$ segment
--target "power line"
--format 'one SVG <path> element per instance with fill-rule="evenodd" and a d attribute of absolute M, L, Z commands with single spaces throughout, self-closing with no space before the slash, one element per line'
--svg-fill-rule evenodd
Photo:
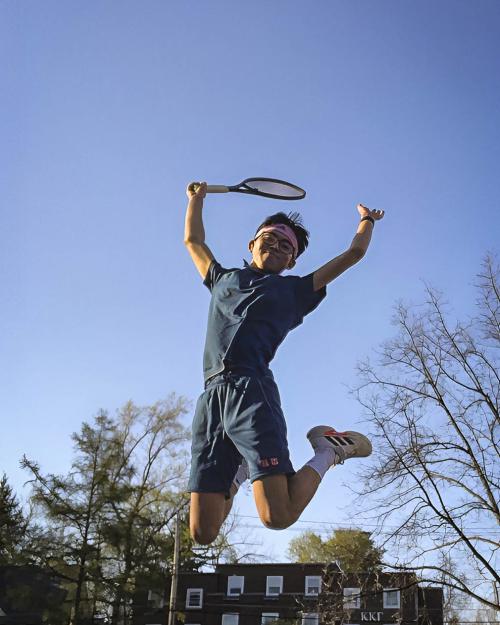
<path fill-rule="evenodd" d="M 357 525 L 352 523 L 344 521 L 325 521 L 305 520 L 298 519 L 294 525 L 298 523 L 305 524 L 327 526 L 327 525 L 334 526 L 344 526 L 348 528 Z M 465 532 L 480 531 L 487 534 L 498 535 L 498 531 L 491 527 L 473 526 L 475 527 L 460 528 Z M 248 515 L 237 513 L 235 512 L 230 515 L 235 518 L 260 520 L 260 517 L 256 515 Z M 376 523 L 364 523 L 358 523 L 364 527 L 380 528 L 380 525 Z M 388 525 L 384 524 L 384 529 L 390 530 L 399 528 L 399 525 Z M 300 531 L 300 528 L 289 527 L 284 530 L 296 531 Z"/>

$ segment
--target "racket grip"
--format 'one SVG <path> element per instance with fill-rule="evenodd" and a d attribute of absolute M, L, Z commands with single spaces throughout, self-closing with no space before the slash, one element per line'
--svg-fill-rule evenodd
<path fill-rule="evenodd" d="M 210 193 L 226 193 L 230 191 L 229 187 L 222 185 L 207 185 L 207 192 Z M 195 183 L 190 184 L 190 189 L 195 192 L 199 189 L 200 185 L 201 184 Z"/>
<path fill-rule="evenodd" d="M 210 193 L 225 193 L 229 192 L 229 188 L 227 186 L 221 185 L 207 185 L 207 192 Z"/>

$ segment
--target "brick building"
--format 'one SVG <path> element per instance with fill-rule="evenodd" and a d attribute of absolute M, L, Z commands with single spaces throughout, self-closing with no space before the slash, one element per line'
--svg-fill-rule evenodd
<path fill-rule="evenodd" d="M 270 625 L 277 620 L 280 625 L 331 625 L 345 623 L 360 625 L 367 623 L 414 625 L 443 625 L 442 589 L 438 588 L 419 587 L 413 573 L 389 573 L 349 575 L 343 574 L 337 566 L 318 563 L 285 563 L 281 564 L 247 564 L 219 565 L 214 573 L 179 573 L 175 625 Z M 149 591 L 148 595 L 136 598 L 134 613 L 134 625 L 165 625 L 168 619 L 168 589 L 162 594 Z"/>

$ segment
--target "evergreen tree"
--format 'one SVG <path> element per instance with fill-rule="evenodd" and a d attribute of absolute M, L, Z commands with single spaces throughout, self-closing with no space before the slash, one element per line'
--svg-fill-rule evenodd
<path fill-rule="evenodd" d="M 94 427 L 84 422 L 80 432 L 72 437 L 75 444 L 75 455 L 70 473 L 65 476 L 43 475 L 37 463 L 24 458 L 21 465 L 32 473 L 33 500 L 46 519 L 46 527 L 43 538 L 39 543 L 40 551 L 38 555 L 42 564 L 58 575 L 70 589 L 72 598 L 72 616 L 74 625 L 79 625 L 83 619 L 90 616 L 91 609 L 88 594 L 88 582 L 93 581 L 93 574 L 99 567 L 97 562 L 100 548 L 100 514 L 108 493 L 107 485 L 112 443 L 114 435 L 113 422 L 103 412 L 96 417 Z"/>
<path fill-rule="evenodd" d="M 67 475 L 45 475 L 36 462 L 24 458 L 22 465 L 32 474 L 33 498 L 41 522 L 35 544 L 32 548 L 33 560 L 57 575 L 68 592 L 67 600 L 73 625 L 77 625 L 99 616 L 107 617 L 111 624 L 127 625 L 130 621 L 134 598 L 140 590 L 163 589 L 170 574 L 174 547 L 174 519 L 179 510 L 186 524 L 188 499 L 185 493 L 188 431 L 181 423 L 181 418 L 186 411 L 186 401 L 173 395 L 166 400 L 144 408 L 128 402 L 113 418 L 101 411 L 92 423 L 84 423 L 79 432 L 73 435 L 74 453 L 71 469 Z M 181 566 L 190 570 L 199 570 L 205 564 L 235 558 L 235 551 L 225 534 L 210 548 L 199 549 L 189 540 L 183 540 Z"/>
<path fill-rule="evenodd" d="M 179 507 L 186 504 L 183 488 L 186 464 L 184 455 L 188 432 L 180 423 L 180 417 L 185 411 L 185 400 L 173 397 L 146 408 L 139 408 L 129 401 L 114 419 L 104 412 L 99 413 L 93 423 L 84 423 L 78 433 L 73 434 L 74 454 L 71 469 L 67 475 L 44 475 L 37 463 L 24 457 L 22 464 L 31 474 L 33 489 L 32 499 L 44 525 L 38 540 L 37 562 L 55 573 L 69 592 L 72 620 L 75 625 L 98 615 L 107 615 L 115 622 L 127 622 L 130 602 L 139 579 L 167 575 L 171 558 L 173 542 L 169 526 Z"/>
<path fill-rule="evenodd" d="M 27 526 L 27 521 L 24 517 L 21 506 L 8 481 L 6 474 L 3 474 L 0 483 L 0 565 L 13 564 L 19 562 L 22 550 L 21 549 Z"/>

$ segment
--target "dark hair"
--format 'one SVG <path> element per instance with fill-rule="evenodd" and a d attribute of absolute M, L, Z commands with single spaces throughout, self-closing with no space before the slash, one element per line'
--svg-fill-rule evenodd
<path fill-rule="evenodd" d="M 302 224 L 302 218 L 299 212 L 291 212 L 287 214 L 280 212 L 267 217 L 259 226 L 256 231 L 256 234 L 263 227 L 275 224 L 283 224 L 289 226 L 294 232 L 296 236 L 298 244 L 298 251 L 297 256 L 303 253 L 307 247 L 309 242 L 309 233 Z"/>

